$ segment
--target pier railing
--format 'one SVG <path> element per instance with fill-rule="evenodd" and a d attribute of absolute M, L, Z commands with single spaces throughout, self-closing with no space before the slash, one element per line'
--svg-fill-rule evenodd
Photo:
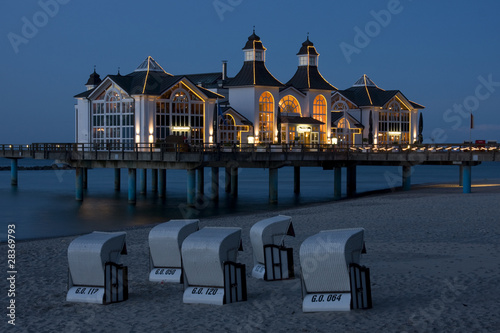
<path fill-rule="evenodd" d="M 57 159 L 66 161 L 85 160 L 112 160 L 133 161 L 198 162 L 218 160 L 243 160 L 262 161 L 266 160 L 281 161 L 293 160 L 316 161 L 342 160 L 355 161 L 443 161 L 500 161 L 500 144 L 398 144 L 370 145 L 364 144 L 358 145 L 306 144 L 207 144 L 195 145 L 182 143 L 34 143 L 30 145 L 12 144 L 0 144 L 0 157 L 11 158 Z"/>

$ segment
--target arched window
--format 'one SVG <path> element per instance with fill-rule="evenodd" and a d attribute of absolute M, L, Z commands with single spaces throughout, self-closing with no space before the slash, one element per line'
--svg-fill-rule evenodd
<path fill-rule="evenodd" d="M 323 95 L 319 95 L 314 99 L 313 106 L 313 118 L 320 121 L 324 123 L 323 125 L 320 125 L 320 143 L 326 143 L 327 113 L 327 105 L 325 97 Z"/>
<path fill-rule="evenodd" d="M 132 99 L 113 87 L 111 87 L 108 91 L 104 92 L 92 102 L 92 142 L 99 144 L 98 149 L 122 150 L 121 144 L 123 144 L 125 149 L 131 148 L 131 146 L 134 142 L 134 124 L 135 112 L 134 103 Z"/>
<path fill-rule="evenodd" d="M 291 95 L 287 95 L 281 99 L 279 103 L 280 112 L 282 113 L 293 114 L 298 114 L 300 117 L 301 113 L 300 105 L 299 103 L 295 97 Z"/>
<path fill-rule="evenodd" d="M 259 142 L 266 143 L 273 143 L 273 133 L 274 111 L 274 99 L 270 92 L 265 91 L 260 97 L 259 100 Z"/>
<path fill-rule="evenodd" d="M 190 144 L 203 144 L 204 122 L 203 116 L 204 114 L 204 102 L 184 84 L 180 83 L 170 89 L 166 92 L 157 100 L 156 111 L 156 139 L 162 140 L 166 139 L 169 135 L 174 135 L 184 137 Z"/>
<path fill-rule="evenodd" d="M 348 109 L 348 105 L 343 101 L 336 101 L 332 108 L 335 111 L 347 111 Z"/>
<path fill-rule="evenodd" d="M 229 114 L 225 114 L 222 120 L 221 118 L 219 122 L 220 139 L 220 143 L 237 143 L 238 139 L 238 132 L 236 127 L 234 118 Z"/>

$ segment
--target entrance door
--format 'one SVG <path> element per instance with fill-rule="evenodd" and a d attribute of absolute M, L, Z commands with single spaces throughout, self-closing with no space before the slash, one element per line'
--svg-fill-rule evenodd
<path fill-rule="evenodd" d="M 319 132 L 312 132 L 311 135 L 311 144 L 319 144 Z"/>

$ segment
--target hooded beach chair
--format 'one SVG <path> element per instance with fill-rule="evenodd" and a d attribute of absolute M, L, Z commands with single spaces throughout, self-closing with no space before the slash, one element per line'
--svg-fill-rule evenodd
<path fill-rule="evenodd" d="M 153 282 L 163 282 L 182 283 L 182 269 L 181 246 L 186 237 L 199 229 L 199 220 L 173 220 L 157 225 L 151 229 L 149 234 L 150 262 L 150 269 L 149 280 Z"/>
<path fill-rule="evenodd" d="M 369 269 L 359 265 L 361 253 L 364 253 L 364 229 L 359 228 L 345 229 L 323 231 L 308 238 L 302 243 L 299 252 L 302 275 L 303 312 L 330 311 L 348 311 L 352 308 L 371 308 L 371 297 L 369 277 Z"/>
<path fill-rule="evenodd" d="M 120 258 L 122 254 L 126 254 L 125 232 L 92 232 L 92 233 L 78 237 L 71 242 L 68 248 L 69 276 L 68 291 L 66 300 L 72 302 L 80 302 L 105 304 L 123 301 L 128 298 L 128 290 L 127 267 L 120 264 Z"/>
<path fill-rule="evenodd" d="M 181 251 L 184 270 L 184 283 L 185 289 L 183 297 L 184 303 L 194 303 L 215 304 L 219 305 L 246 300 L 246 286 L 245 265 L 236 262 L 238 251 L 242 250 L 241 233 L 241 228 L 205 227 L 199 231 L 192 233 L 184 240 Z"/>
<path fill-rule="evenodd" d="M 293 254 L 293 249 L 284 247 L 284 236 L 295 236 L 291 217 L 282 215 L 277 216 L 262 220 L 254 224 L 250 230 L 250 238 L 253 250 L 254 266 L 251 276 L 269 281 L 286 279 L 294 277 Z"/>

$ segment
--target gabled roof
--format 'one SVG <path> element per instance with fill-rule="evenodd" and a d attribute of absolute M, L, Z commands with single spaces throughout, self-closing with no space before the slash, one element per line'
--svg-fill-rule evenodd
<path fill-rule="evenodd" d="M 344 112 L 340 111 L 334 111 L 332 112 L 331 113 L 331 124 L 332 128 L 337 128 L 338 121 L 344 116 Z M 365 127 L 358 120 L 353 117 L 347 112 L 345 112 L 345 114 L 348 119 L 348 120 L 354 127 L 363 129 Z"/>
<path fill-rule="evenodd" d="M 87 98 L 95 89 L 96 88 L 89 90 L 88 90 L 78 94 L 73 97 L 75 98 Z"/>
<path fill-rule="evenodd" d="M 245 61 L 241 69 L 237 75 L 226 83 L 225 86 L 266 86 L 283 87 L 284 85 L 271 74 L 266 67 L 264 61 Z"/>
<path fill-rule="evenodd" d="M 406 97 L 398 90 L 385 90 L 380 88 L 369 78 L 364 74 L 360 79 L 358 79 L 352 87 L 344 90 L 339 90 L 339 94 L 340 94 L 351 101 L 359 107 L 368 106 L 373 106 L 382 107 L 399 93 L 406 99 Z M 415 109 L 424 109 L 422 105 L 409 101 Z"/>
<path fill-rule="evenodd" d="M 244 125 L 251 126 L 254 124 L 240 113 L 238 112 L 233 108 L 229 106 L 225 106 L 227 107 L 221 107 L 221 110 L 222 114 L 231 113 L 235 114 L 236 115 L 241 119 L 241 123 Z"/>
<path fill-rule="evenodd" d="M 298 89 L 293 86 L 287 86 L 280 88 L 280 93 L 283 94 L 288 93 L 285 91 L 289 90 L 292 90 L 303 96 L 306 96 L 306 94 L 302 91 Z"/>
<path fill-rule="evenodd" d="M 323 77 L 319 72 L 317 66 L 299 66 L 295 74 L 286 84 L 286 86 L 292 86 L 298 89 L 303 90 L 313 89 L 334 91 L 338 89 L 332 85 L 327 81 Z"/>

